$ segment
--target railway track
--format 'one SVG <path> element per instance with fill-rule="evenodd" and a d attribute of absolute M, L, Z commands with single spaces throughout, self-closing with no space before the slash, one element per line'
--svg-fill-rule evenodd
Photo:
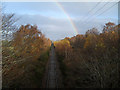
<path fill-rule="evenodd" d="M 45 75 L 43 81 L 43 88 L 61 88 L 62 86 L 62 84 L 61 73 L 59 69 L 59 65 L 57 60 L 55 52 L 54 45 L 52 44 L 51 46 L 50 57 L 47 64 Z"/>

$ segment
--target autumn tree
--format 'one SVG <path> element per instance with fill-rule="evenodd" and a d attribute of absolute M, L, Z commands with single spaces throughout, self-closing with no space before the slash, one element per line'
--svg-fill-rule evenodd
<path fill-rule="evenodd" d="M 85 40 L 85 36 L 83 35 L 77 35 L 74 41 L 72 46 L 77 49 L 82 49 L 84 46 Z M 69 40 L 71 41 L 73 40 Z M 71 43 L 72 43 L 73 42 L 71 42 Z"/>
<path fill-rule="evenodd" d="M 98 35 L 99 35 L 99 31 L 95 28 L 93 28 L 91 29 L 85 32 L 87 33 L 85 35 L 87 36 L 91 34 Z"/>
<path fill-rule="evenodd" d="M 69 47 L 69 44 L 65 42 L 67 40 L 69 41 L 71 49 L 71 51 L 68 57 L 64 57 L 63 62 L 69 71 L 65 71 L 67 74 L 65 81 L 66 83 L 65 82 L 66 87 L 99 87 L 103 88 L 114 87 L 119 87 L 119 64 L 119 45 L 120 47 L 119 40 L 119 31 L 120 25 L 115 25 L 115 24 L 111 22 L 107 22 L 109 23 L 106 23 L 103 29 L 103 32 L 101 33 L 95 28 L 93 28 L 87 31 L 85 35 L 77 35 L 70 38 L 66 38 L 63 40 L 58 41 L 56 44 L 56 50 L 57 52 L 61 57 L 66 56 L 67 56 L 66 53 L 63 53 L 67 50 L 68 51 L 70 51 L 70 48 L 66 49 L 66 46 Z M 63 42 L 65 43 L 62 43 Z"/>
<path fill-rule="evenodd" d="M 14 34 L 13 45 L 15 48 L 15 50 L 18 56 L 27 56 L 34 55 L 38 56 L 37 55 L 39 56 L 43 50 L 44 51 L 50 44 L 50 40 L 46 38 L 45 37 L 37 28 L 37 26 L 33 26 L 28 24 L 28 25 L 23 26 L 23 24 L 18 31 Z"/>
<path fill-rule="evenodd" d="M 69 52 L 71 48 L 69 40 L 65 39 L 60 41 L 62 41 L 54 42 L 54 45 L 55 45 L 56 49 L 57 52 L 59 52 L 59 54 L 65 56 L 67 58 L 69 56 Z M 60 52 L 59 51 L 60 51 Z"/>
<path fill-rule="evenodd" d="M 107 22 L 109 23 L 106 23 L 102 32 L 105 33 L 109 32 L 110 31 L 115 30 L 112 28 L 116 25 L 115 24 L 111 22 Z"/>

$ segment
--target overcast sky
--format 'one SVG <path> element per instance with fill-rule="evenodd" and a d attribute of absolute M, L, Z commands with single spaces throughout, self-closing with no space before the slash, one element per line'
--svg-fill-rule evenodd
<path fill-rule="evenodd" d="M 5 7 L 4 13 L 15 13 L 16 15 L 16 17 L 21 17 L 17 24 L 21 25 L 30 24 L 36 24 L 39 28 L 45 35 L 47 37 L 51 39 L 52 40 L 57 40 L 62 39 L 65 37 L 71 37 L 77 34 L 73 27 L 70 21 L 70 19 L 77 29 L 78 34 L 85 34 L 85 33 L 87 30 L 92 28 L 95 27 L 100 31 L 101 31 L 105 23 L 109 22 L 110 21 L 115 23 L 116 25 L 118 21 L 118 4 L 117 6 L 116 2 L 59 2 L 59 4 L 58 4 L 55 2 L 7 2 L 3 4 Z"/>

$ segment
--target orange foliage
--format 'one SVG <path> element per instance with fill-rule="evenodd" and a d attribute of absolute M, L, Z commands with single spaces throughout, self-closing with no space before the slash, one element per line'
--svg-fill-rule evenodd
<path fill-rule="evenodd" d="M 56 49 L 56 53 L 57 51 L 59 58 L 61 55 L 62 59 L 62 61 L 60 57 L 60 59 L 62 62 L 61 67 L 65 67 L 68 69 L 66 70 L 62 69 L 63 72 L 67 74 L 64 76 L 65 80 L 64 80 L 66 87 L 107 87 L 117 87 L 118 83 L 118 60 L 119 62 L 118 53 L 119 55 L 118 51 L 120 46 L 119 37 L 120 33 L 119 32 L 120 25 L 116 25 L 116 27 L 114 23 L 108 22 L 110 23 L 106 23 L 103 29 L 103 32 L 99 34 L 99 32 L 94 28 L 90 30 L 87 31 L 85 35 L 78 35 L 71 38 L 66 38 L 63 40 L 55 42 Z M 65 52 L 65 51 L 70 52 L 67 56 Z"/>
<path fill-rule="evenodd" d="M 55 48 L 56 46 L 56 51 L 59 51 L 59 54 L 64 56 L 67 57 L 68 57 L 68 55 L 71 49 L 71 46 L 69 40 L 65 39 L 63 40 L 54 42 Z"/>
<path fill-rule="evenodd" d="M 40 55 L 44 50 L 49 48 L 51 43 L 51 41 L 49 39 L 45 38 L 45 37 L 37 28 L 37 26 L 33 26 L 29 25 L 24 26 L 22 25 L 18 31 L 14 34 L 14 38 L 13 41 L 14 39 L 13 43 L 14 49 L 16 52 L 18 56 L 24 57 L 34 55 L 36 55 L 38 58 Z"/>

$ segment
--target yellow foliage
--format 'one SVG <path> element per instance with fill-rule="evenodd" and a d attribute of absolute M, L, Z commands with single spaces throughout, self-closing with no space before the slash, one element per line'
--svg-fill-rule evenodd
<path fill-rule="evenodd" d="M 20 55 L 24 57 L 34 55 L 34 54 L 38 56 L 39 57 L 41 53 L 49 48 L 51 43 L 49 39 L 45 38 L 45 37 L 36 27 L 29 25 L 25 25 L 27 26 L 21 26 L 21 28 L 15 33 L 13 43 L 14 48 L 15 46 L 15 50 L 18 56 L 19 55 Z"/>
<path fill-rule="evenodd" d="M 65 55 L 66 52 L 66 54 L 71 50 L 71 46 L 69 40 L 65 39 L 64 40 L 56 41 L 54 43 L 56 50 L 60 55 Z"/>

